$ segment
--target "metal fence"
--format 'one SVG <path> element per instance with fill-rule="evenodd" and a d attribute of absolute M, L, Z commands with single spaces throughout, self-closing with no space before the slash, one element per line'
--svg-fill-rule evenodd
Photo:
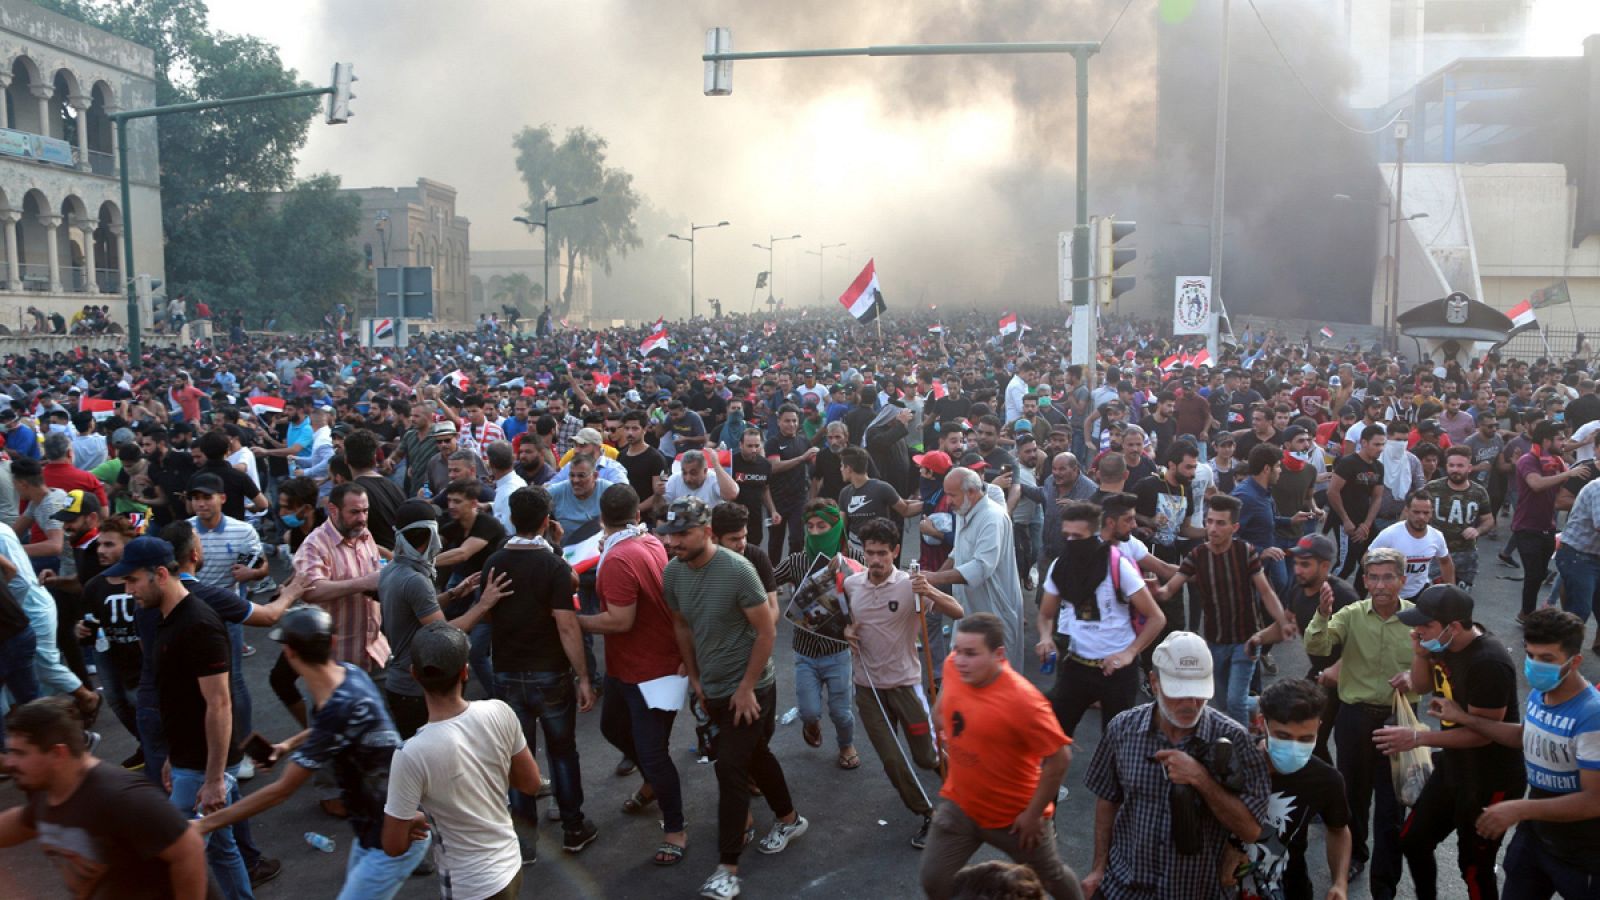
<path fill-rule="evenodd" d="M 1583 333 L 1573 328 L 1550 328 L 1539 330 L 1531 330 L 1515 336 L 1498 349 L 1502 360 L 1514 358 L 1529 361 L 1548 356 L 1554 361 L 1561 362 L 1574 358 L 1579 335 L 1584 334 L 1587 347 L 1586 354 L 1593 352 L 1596 335 Z"/>

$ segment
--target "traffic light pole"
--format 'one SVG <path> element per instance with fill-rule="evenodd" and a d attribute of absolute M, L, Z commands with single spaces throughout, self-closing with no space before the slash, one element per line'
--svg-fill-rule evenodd
<path fill-rule="evenodd" d="M 127 124 L 130 120 L 217 109 L 263 102 L 311 97 L 335 93 L 335 88 L 330 86 L 244 97 L 143 108 L 110 113 L 107 118 L 116 124 L 117 131 L 124 260 L 123 275 L 127 301 L 129 365 L 137 366 L 142 352 L 140 313 L 133 272 L 135 268 L 133 231 L 128 163 L 128 145 Z"/>

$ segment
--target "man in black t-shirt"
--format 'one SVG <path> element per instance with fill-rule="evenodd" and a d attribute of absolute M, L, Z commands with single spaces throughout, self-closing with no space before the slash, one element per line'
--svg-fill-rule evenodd
<path fill-rule="evenodd" d="M 1360 561 L 1375 534 L 1373 527 L 1378 511 L 1384 487 L 1384 464 L 1378 460 L 1388 439 L 1383 425 L 1370 425 L 1363 430 L 1356 451 L 1339 459 L 1335 465 L 1327 494 L 1332 515 L 1327 516 L 1324 531 L 1338 544 L 1340 563 L 1335 572 L 1342 578 L 1351 579 L 1359 568 Z"/>
<path fill-rule="evenodd" d="M 653 521 L 657 503 L 657 496 L 664 485 L 669 466 L 665 456 L 645 441 L 648 425 L 648 416 L 643 410 L 634 409 L 622 414 L 622 430 L 625 444 L 618 454 L 616 460 L 628 474 L 628 482 L 641 499 L 640 508 L 641 519 L 648 523 Z"/>
<path fill-rule="evenodd" d="M 868 477 L 867 470 L 870 464 L 870 457 L 864 448 L 849 446 L 840 453 L 841 467 L 846 482 L 839 496 L 839 507 L 845 513 L 848 545 L 859 553 L 862 549 L 859 534 L 861 528 L 874 519 L 884 517 L 898 523 L 901 518 L 919 513 L 922 507 L 920 501 L 903 499 L 893 486 L 884 481 Z"/>
<path fill-rule="evenodd" d="M 778 516 L 770 494 L 770 486 L 773 476 L 774 465 L 765 455 L 760 429 L 748 426 L 739 438 L 739 452 L 731 459 L 731 473 L 739 491 L 736 502 L 747 511 L 749 539 L 759 546 L 763 541 L 765 524 L 770 516 Z"/>
<path fill-rule="evenodd" d="M 1477 820 L 1489 804 L 1523 797 L 1527 779 L 1519 749 L 1485 741 L 1478 733 L 1453 721 L 1441 721 L 1441 731 L 1417 731 L 1403 727 L 1382 727 L 1373 734 L 1374 744 L 1388 756 L 1420 745 L 1443 748 L 1433 755 L 1434 769 L 1401 830 L 1400 845 L 1420 897 L 1436 894 L 1436 849 L 1453 831 L 1457 837 L 1459 869 L 1472 897 L 1495 897 L 1498 891 L 1495 866 L 1502 835 L 1487 839 L 1478 831 Z M 1473 621 L 1473 597 L 1454 585 L 1436 585 L 1418 593 L 1413 606 L 1400 611 L 1399 620 L 1412 628 L 1415 651 L 1409 675 L 1414 690 L 1451 700 L 1481 721 L 1519 722 L 1516 670 L 1505 647 Z"/>
<path fill-rule="evenodd" d="M 377 546 L 393 551 L 395 536 L 395 517 L 400 506 L 407 499 L 400 488 L 377 471 L 378 436 L 369 430 L 359 428 L 346 438 L 344 446 L 345 459 L 354 476 L 354 482 L 365 488 L 369 502 L 367 527 Z"/>
<path fill-rule="evenodd" d="M 768 549 L 769 557 L 780 557 L 789 552 L 797 552 L 804 545 L 803 512 L 810 484 L 810 463 L 818 458 L 819 450 L 809 444 L 799 430 L 799 412 L 788 404 L 780 408 L 778 415 L 778 435 L 766 441 L 765 448 L 767 458 L 771 463 L 770 494 L 773 506 L 780 519 L 772 531 Z M 753 528 L 749 539 L 759 543 L 760 528 Z M 757 519 L 757 512 L 751 509 L 752 523 Z"/>
<path fill-rule="evenodd" d="M 83 725 L 66 698 L 52 697 L 14 707 L 7 716 L 7 760 L 17 784 L 26 794 L 25 803 L 0 813 L 0 848 L 38 839 L 45 856 L 55 863 L 69 895 L 90 900 L 157 900 L 174 897 L 218 899 L 222 897 L 206 868 L 206 843 L 148 779 L 93 757 L 86 749 Z"/>
<path fill-rule="evenodd" d="M 1288 679 L 1273 683 L 1259 696 L 1259 721 L 1266 734 L 1265 749 L 1269 764 L 1270 790 L 1267 820 L 1259 841 L 1245 847 L 1245 856 L 1253 865 L 1243 885 L 1251 897 L 1281 897 L 1285 900 L 1313 900 L 1313 890 L 1306 864 L 1307 837 L 1313 821 L 1320 820 L 1324 826 L 1327 863 L 1332 880 L 1329 896 L 1346 896 L 1353 841 L 1349 829 L 1349 810 L 1342 777 L 1329 763 L 1312 755 L 1326 702 L 1323 689 L 1311 681 Z"/>
<path fill-rule="evenodd" d="M 452 481 L 445 491 L 447 513 L 440 526 L 440 537 L 443 550 L 435 560 L 438 574 L 438 586 L 441 590 L 452 586 L 474 572 L 481 571 L 485 562 L 506 539 L 505 529 L 493 516 L 482 513 L 479 506 L 480 486 L 475 480 Z"/>
<path fill-rule="evenodd" d="M 485 584 L 502 575 L 511 578 L 511 590 L 495 609 L 491 624 L 496 696 L 511 706 L 521 723 L 530 752 L 536 752 L 539 729 L 543 730 L 554 795 L 563 821 L 563 850 L 576 854 L 595 839 L 598 828 L 582 814 L 583 795 L 576 737 L 577 715 L 594 707 L 595 696 L 586 662 L 582 634 L 572 602 L 574 579 L 572 569 L 543 536 L 549 520 L 552 499 L 543 487 L 524 487 L 510 495 L 510 517 L 516 532 L 481 567 Z M 538 820 L 535 796 L 513 791 L 512 811 L 533 822 Z"/>

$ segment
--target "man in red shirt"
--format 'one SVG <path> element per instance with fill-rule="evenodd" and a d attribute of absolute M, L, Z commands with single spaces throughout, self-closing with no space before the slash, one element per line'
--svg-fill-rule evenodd
<path fill-rule="evenodd" d="M 683 858 L 687 841 L 679 774 L 671 758 L 670 737 L 677 710 L 682 707 L 688 680 L 679 674 L 683 663 L 677 644 L 673 622 L 663 597 L 662 574 L 669 560 L 662 542 L 639 522 L 639 497 L 630 485 L 623 483 L 610 486 L 600 496 L 600 519 L 603 533 L 596 585 L 602 612 L 577 617 L 582 631 L 605 635 L 606 672 L 601 719 L 602 735 L 628 759 L 635 760 L 644 783 L 623 805 L 626 812 L 637 813 L 658 802 L 664 835 L 652 858 L 656 865 L 673 865 Z"/>
<path fill-rule="evenodd" d="M 1070 762 L 1070 739 L 1064 735 L 1048 700 L 1007 662 L 1003 623 L 992 613 L 977 613 L 958 620 L 933 718 L 939 743 L 948 750 L 949 766 L 919 875 L 923 889 L 931 900 L 950 898 L 954 876 L 980 846 L 990 844 L 1033 870 L 1053 898 L 1082 898 L 1078 878 L 1058 857 L 1052 804 Z"/>
<path fill-rule="evenodd" d="M 42 474 L 46 485 L 69 493 L 77 489 L 94 495 L 104 509 L 109 506 L 103 483 L 93 475 L 74 466 L 74 454 L 70 439 L 65 433 L 51 432 L 45 439 L 43 447 L 45 460 Z"/>

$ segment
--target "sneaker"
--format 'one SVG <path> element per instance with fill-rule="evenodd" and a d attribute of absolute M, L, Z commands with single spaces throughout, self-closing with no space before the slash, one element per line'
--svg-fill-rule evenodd
<path fill-rule="evenodd" d="M 719 866 L 704 883 L 700 892 L 700 896 L 712 900 L 731 900 L 741 894 L 741 877 L 726 869 Z"/>
<path fill-rule="evenodd" d="M 252 645 L 244 644 L 241 654 L 244 658 L 252 657 L 258 650 Z"/>
<path fill-rule="evenodd" d="M 91 730 L 85 730 L 86 744 L 86 752 L 93 753 L 95 749 L 101 741 L 102 737 L 99 732 Z"/>
<path fill-rule="evenodd" d="M 282 864 L 280 860 L 262 857 L 258 859 L 257 864 L 248 870 L 248 877 L 253 888 L 271 881 L 281 874 Z"/>
<path fill-rule="evenodd" d="M 1514 568 L 1520 568 L 1520 564 L 1507 553 L 1502 552 L 1497 554 L 1497 558 L 1503 566 Z"/>
<path fill-rule="evenodd" d="M 144 769 L 145 763 L 142 748 L 136 750 L 131 756 L 122 761 L 121 768 L 132 771 L 140 771 Z"/>
<path fill-rule="evenodd" d="M 256 773 L 255 767 L 251 757 L 246 756 L 241 759 L 236 776 L 237 781 L 246 781 L 251 780 L 255 777 Z"/>
<path fill-rule="evenodd" d="M 792 840 L 804 834 L 808 828 L 808 822 L 805 817 L 797 815 L 795 821 L 791 823 L 786 823 L 779 821 L 774 823 L 768 835 L 758 843 L 758 851 L 767 854 L 774 854 L 782 852 Z"/>
<path fill-rule="evenodd" d="M 536 799 L 545 799 L 550 797 L 552 793 L 552 781 L 548 779 L 544 779 L 535 795 Z"/>
<path fill-rule="evenodd" d="M 537 845 L 519 837 L 518 839 L 522 866 L 527 867 L 535 864 L 538 858 Z"/>
<path fill-rule="evenodd" d="M 557 822 L 561 821 L 561 812 L 558 804 L 552 803 L 547 807 L 546 816 L 547 821 L 553 822 Z"/>
<path fill-rule="evenodd" d="M 562 848 L 566 853 L 575 854 L 580 852 L 598 837 L 598 828 L 591 820 L 584 819 L 581 827 L 577 830 L 563 830 L 563 837 Z"/>
<path fill-rule="evenodd" d="M 911 840 L 911 845 L 915 848 L 919 850 L 925 849 L 928 841 L 928 837 L 931 826 L 931 815 L 923 815 L 922 822 L 917 832 Z"/>
<path fill-rule="evenodd" d="M 265 578 L 255 583 L 253 587 L 250 589 L 250 593 L 264 593 L 278 590 L 279 586 L 275 580 L 269 575 Z"/>

